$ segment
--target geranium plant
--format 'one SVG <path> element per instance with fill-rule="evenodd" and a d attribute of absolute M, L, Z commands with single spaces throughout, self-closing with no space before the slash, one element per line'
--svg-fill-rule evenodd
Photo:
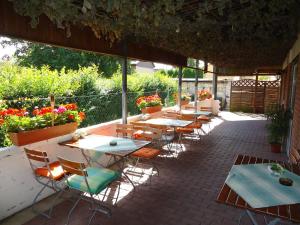
<path fill-rule="evenodd" d="M 210 91 L 203 89 L 199 91 L 198 92 L 198 96 L 200 100 L 210 99 L 212 97 L 212 93 L 211 95 Z"/>
<path fill-rule="evenodd" d="M 191 98 L 189 94 L 184 94 L 184 92 L 181 96 L 181 100 L 184 101 L 189 100 L 190 102 Z M 178 96 L 176 92 L 174 95 L 174 99 L 178 100 L 177 97 L 178 99 L 177 95 Z"/>
<path fill-rule="evenodd" d="M 162 104 L 161 98 L 156 94 L 157 95 L 146 96 L 142 96 L 137 99 L 136 104 L 141 111 L 144 108 L 154 106 L 161 106 Z"/>
<path fill-rule="evenodd" d="M 79 124 L 85 117 L 84 112 L 79 112 L 76 104 L 65 104 L 53 109 L 50 107 L 37 108 L 30 112 L 25 109 L 12 109 L 12 108 L 0 110 L 0 126 L 5 126 L 8 132 L 17 133 L 21 131 L 26 131 L 44 128 L 46 127 L 50 127 L 53 125 L 62 125 L 68 123 L 76 122 Z"/>

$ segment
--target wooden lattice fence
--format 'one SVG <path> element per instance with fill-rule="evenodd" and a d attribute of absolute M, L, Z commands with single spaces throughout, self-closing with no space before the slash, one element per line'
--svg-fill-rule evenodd
<path fill-rule="evenodd" d="M 248 112 L 263 113 L 267 111 L 273 105 L 278 104 L 280 95 L 280 80 L 272 81 L 258 81 L 250 79 L 243 79 L 245 80 L 232 81 L 231 84 L 230 107 L 230 111 L 239 111 Z"/>

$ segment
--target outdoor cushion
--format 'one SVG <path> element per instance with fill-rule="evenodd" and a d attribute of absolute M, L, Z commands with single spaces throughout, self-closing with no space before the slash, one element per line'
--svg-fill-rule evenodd
<path fill-rule="evenodd" d="M 194 129 L 192 128 L 178 128 L 177 127 L 176 132 L 181 133 L 193 133 L 194 131 Z"/>
<path fill-rule="evenodd" d="M 157 149 L 151 148 L 147 148 L 145 147 L 131 154 L 134 157 L 142 158 L 151 159 L 159 155 L 161 151 Z"/>
<path fill-rule="evenodd" d="M 118 172 L 108 169 L 104 168 L 88 167 L 86 169 L 88 175 L 87 177 L 87 181 L 90 188 L 91 193 L 93 194 L 97 194 L 107 187 L 110 183 L 119 178 L 120 174 Z M 69 187 L 84 192 L 89 192 L 88 188 L 86 184 L 84 176 L 77 175 L 73 175 L 69 177 L 68 177 L 66 182 Z"/>
<path fill-rule="evenodd" d="M 193 122 L 193 123 L 187 126 L 187 128 L 200 129 L 201 129 L 202 125 L 200 122 Z"/>
<path fill-rule="evenodd" d="M 58 180 L 64 176 L 64 172 L 59 162 L 60 161 L 57 161 L 50 163 L 49 166 L 52 175 L 55 180 Z M 36 175 L 44 177 L 46 177 L 51 178 L 50 173 L 47 167 L 45 165 L 44 167 L 40 167 L 36 169 L 35 170 Z"/>
<path fill-rule="evenodd" d="M 199 120 L 210 122 L 212 120 L 208 117 L 204 116 L 200 116 L 196 119 Z"/>
<path fill-rule="evenodd" d="M 152 140 L 152 138 L 147 136 L 147 133 L 146 133 L 142 131 L 136 131 L 133 135 L 133 139 L 143 140 L 150 141 Z M 150 135 L 151 133 L 149 132 L 148 134 Z"/>

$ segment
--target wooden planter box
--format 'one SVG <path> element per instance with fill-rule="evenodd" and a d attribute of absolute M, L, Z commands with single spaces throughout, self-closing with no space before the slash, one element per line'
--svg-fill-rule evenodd
<path fill-rule="evenodd" d="M 144 108 L 141 110 L 143 114 L 148 114 L 157 112 L 162 110 L 162 106 L 160 105 L 156 106 L 153 106 Z"/>
<path fill-rule="evenodd" d="M 14 145 L 19 146 L 25 145 L 40 141 L 45 140 L 75 132 L 78 126 L 79 125 L 75 122 L 73 123 L 67 123 L 67 124 L 50 127 L 28 131 L 25 131 L 17 133 L 9 133 L 9 136 Z"/>

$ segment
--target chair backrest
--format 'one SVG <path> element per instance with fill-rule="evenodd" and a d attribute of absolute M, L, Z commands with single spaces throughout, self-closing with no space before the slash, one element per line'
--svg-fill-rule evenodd
<path fill-rule="evenodd" d="M 41 167 L 41 163 L 42 163 L 42 167 L 47 168 L 48 171 L 51 179 L 54 179 L 52 172 L 49 166 L 49 162 L 50 162 L 49 158 L 46 152 L 44 151 L 36 150 L 25 148 L 24 149 L 25 153 L 29 161 L 31 167 L 34 172 L 34 173 L 36 180 L 38 176 L 40 176 L 35 173 L 36 169 Z"/>
<path fill-rule="evenodd" d="M 195 121 L 197 117 L 198 116 L 196 116 L 192 114 L 181 114 L 179 118 L 181 120 Z"/>
<path fill-rule="evenodd" d="M 85 164 L 81 162 L 72 161 L 61 157 L 57 157 L 63 169 L 65 178 L 66 178 L 66 181 L 69 187 L 71 187 L 71 186 L 68 179 L 67 178 L 68 175 L 78 175 L 84 177 L 84 181 L 87 187 L 87 189 L 89 193 L 91 196 L 92 198 L 92 193 L 88 179 L 87 180 L 88 175 Z"/>
<path fill-rule="evenodd" d="M 33 161 L 37 162 L 41 162 L 47 164 L 49 163 L 49 159 L 47 153 L 44 151 L 34 150 L 26 148 L 24 148 L 25 153 L 31 165 Z"/>
<path fill-rule="evenodd" d="M 66 175 L 67 174 L 74 174 L 87 177 L 88 175 L 85 169 L 87 169 L 86 168 L 85 164 L 81 162 L 77 162 L 62 158 L 63 157 L 58 157 L 58 159 Z"/>
<path fill-rule="evenodd" d="M 212 111 L 212 107 L 208 107 L 202 106 L 200 108 L 201 111 L 207 111 L 211 112 Z"/>
<path fill-rule="evenodd" d="M 135 131 L 137 135 L 140 139 L 151 140 L 159 140 L 161 138 L 162 134 L 162 130 L 160 129 L 154 128 L 147 125 L 143 125 L 139 124 L 140 125 L 134 125 L 133 128 Z"/>
<path fill-rule="evenodd" d="M 195 106 L 187 105 L 183 106 L 184 109 L 191 109 L 195 110 Z"/>
<path fill-rule="evenodd" d="M 197 116 L 197 121 L 209 123 L 207 122 L 211 122 L 211 118 L 207 116 L 203 115 L 202 115 L 198 117 Z"/>
<path fill-rule="evenodd" d="M 161 130 L 162 134 L 166 132 L 168 132 L 166 131 L 170 128 L 169 127 L 165 125 L 153 124 L 148 124 L 149 127 L 159 129 L 157 130 Z"/>
<path fill-rule="evenodd" d="M 178 118 L 180 115 L 176 112 L 164 112 L 162 116 L 164 118 L 174 119 L 178 119 Z"/>
<path fill-rule="evenodd" d="M 134 132 L 133 127 L 133 125 L 131 124 L 117 124 L 116 127 L 116 132 L 117 136 L 122 135 L 124 137 L 126 137 L 131 138 Z"/>

